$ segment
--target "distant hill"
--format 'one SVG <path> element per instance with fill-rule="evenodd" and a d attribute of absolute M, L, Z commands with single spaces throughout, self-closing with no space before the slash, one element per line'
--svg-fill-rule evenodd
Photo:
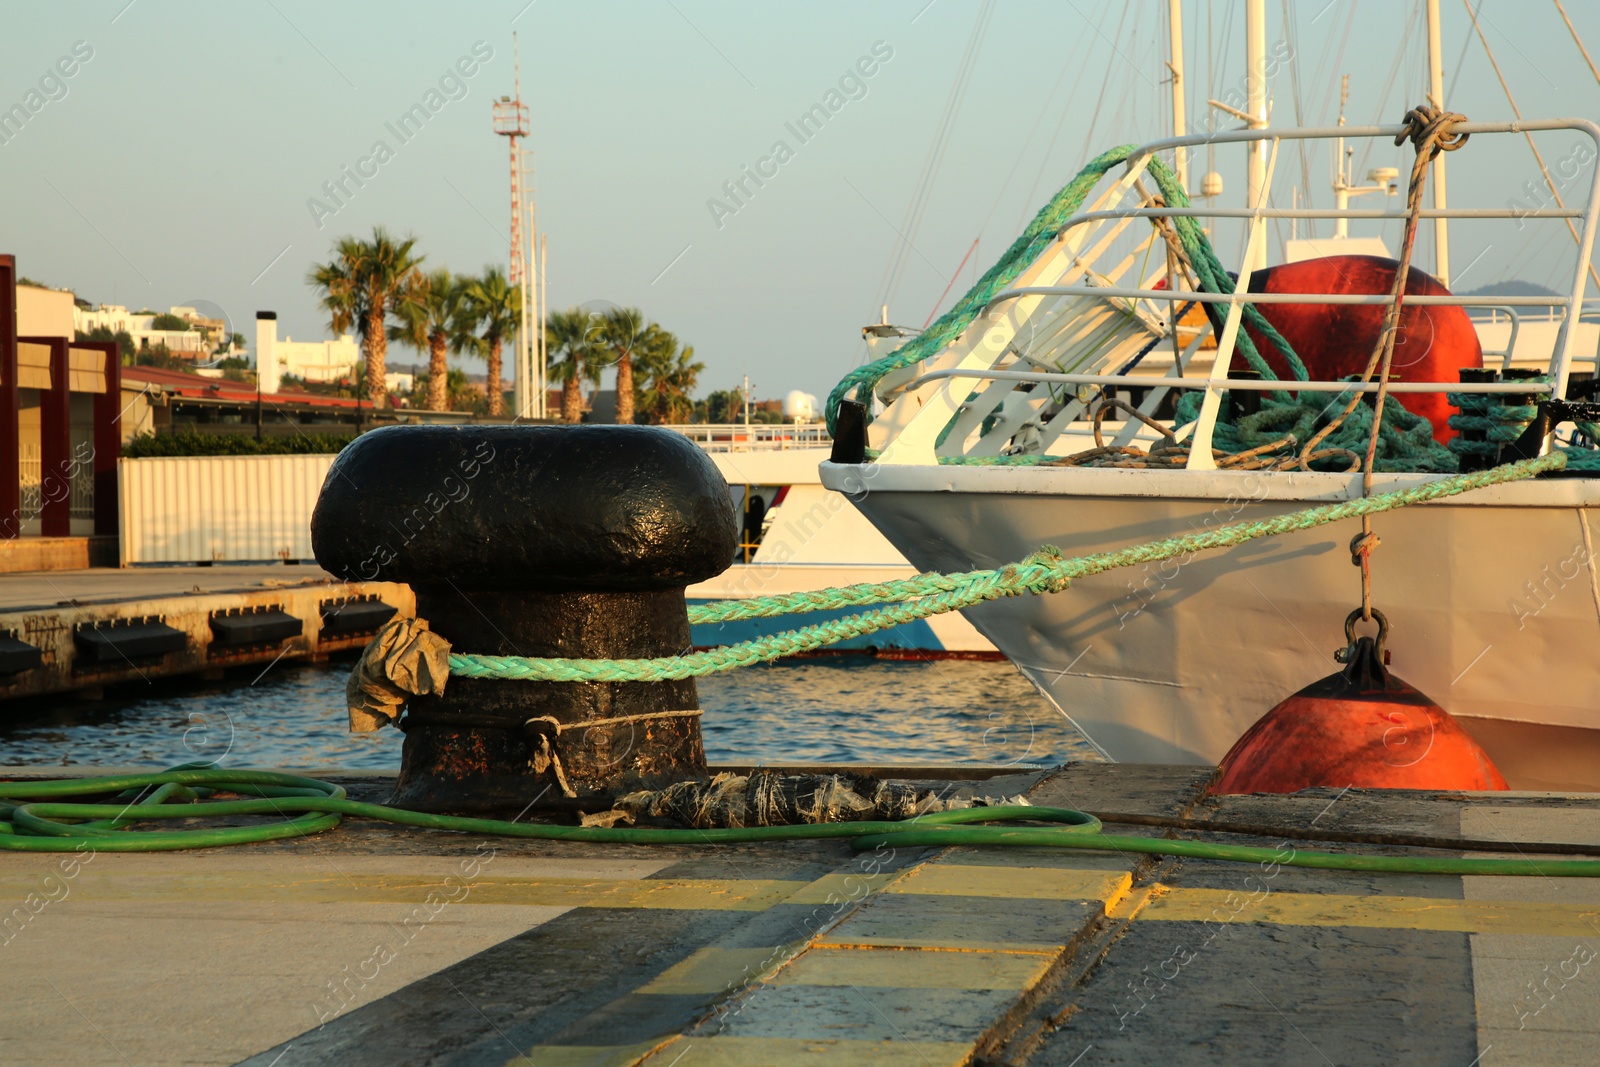
<path fill-rule="evenodd" d="M 1493 283 L 1456 295 L 1471 296 L 1561 296 L 1558 291 L 1543 285 L 1522 280 L 1511 279 Z"/>

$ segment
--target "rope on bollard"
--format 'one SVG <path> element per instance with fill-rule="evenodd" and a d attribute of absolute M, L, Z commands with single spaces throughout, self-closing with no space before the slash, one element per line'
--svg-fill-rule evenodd
<path fill-rule="evenodd" d="M 889 603 L 886 607 L 732 645 L 671 657 L 647 659 L 568 659 L 451 653 L 448 665 L 453 676 L 501 680 L 577 682 L 662 681 L 698 677 L 808 651 L 882 629 L 1002 597 L 1060 591 L 1079 578 L 1119 568 L 1247 542 L 1451 496 L 1564 468 L 1567 454 L 1556 450 L 1544 456 L 1444 478 L 1416 487 L 1306 509 L 1253 522 L 1237 523 L 1106 552 L 1068 558 L 1049 546 L 1008 567 L 946 575 L 933 573 L 893 582 L 867 584 L 739 601 L 722 601 L 690 609 L 690 622 L 715 622 Z"/>
<path fill-rule="evenodd" d="M 1507 404 L 1494 395 L 1448 392 L 1445 397 L 1460 412 L 1449 417 L 1448 425 L 1458 433 L 1448 444 L 1450 450 L 1460 456 L 1496 457 L 1502 445 L 1516 441 L 1538 415 L 1537 404 Z M 1482 439 L 1468 439 L 1466 433 L 1482 434 Z"/>

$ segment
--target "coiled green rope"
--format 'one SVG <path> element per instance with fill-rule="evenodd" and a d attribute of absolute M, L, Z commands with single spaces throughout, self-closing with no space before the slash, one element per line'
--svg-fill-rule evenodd
<path fill-rule="evenodd" d="M 1292 453 L 1312 438 L 1317 429 L 1348 404 L 1350 392 L 1335 394 L 1300 393 L 1297 399 L 1273 400 L 1264 396 L 1259 412 L 1232 420 L 1219 416 L 1213 431 L 1213 448 L 1235 454 L 1289 438 L 1283 449 Z M 1374 463 L 1375 470 L 1386 473 L 1454 473 L 1460 468 L 1455 454 L 1435 441 L 1431 421 L 1406 409 L 1393 394 L 1384 398 L 1384 411 Z M 1362 403 L 1351 410 L 1342 423 L 1317 447 L 1364 455 L 1376 408 Z M 1199 391 L 1189 391 L 1176 402 L 1174 426 L 1178 428 L 1197 419 L 1204 396 Z M 1344 471 L 1349 465 L 1348 459 L 1341 454 L 1310 462 L 1313 469 Z"/>
<path fill-rule="evenodd" d="M 1061 590 L 1078 578 L 1114 569 L 1232 545 L 1451 496 L 1565 467 L 1566 455 L 1555 451 L 1547 456 L 1440 479 L 1417 487 L 1302 510 L 1257 521 L 1231 524 L 1112 551 L 1068 558 L 1049 547 L 1007 567 L 948 575 L 928 574 L 893 582 L 866 584 L 746 600 L 717 602 L 690 609 L 690 622 L 713 622 L 888 603 L 892 606 L 726 646 L 673 657 L 646 659 L 568 659 L 451 653 L 448 667 L 453 676 L 506 680 L 578 682 L 661 681 L 697 677 L 799 653 L 903 623 L 1002 597 Z"/>
<path fill-rule="evenodd" d="M 1460 411 L 1448 419 L 1449 426 L 1459 432 L 1449 443 L 1448 449 L 1459 456 L 1497 456 L 1502 445 L 1517 440 L 1537 415 L 1538 409 L 1536 404 L 1510 404 L 1493 395 L 1451 392 L 1446 394 L 1448 401 Z M 1482 435 L 1476 439 L 1467 439 L 1466 433 Z"/>
<path fill-rule="evenodd" d="M 1458 456 L 1497 457 L 1503 446 L 1519 439 L 1538 414 L 1538 404 L 1510 404 L 1495 395 L 1450 392 L 1446 394 L 1450 403 L 1459 409 L 1459 413 L 1450 417 L 1449 426 L 1459 432 L 1449 443 L 1449 450 Z M 1590 447 L 1570 447 L 1558 445 L 1556 450 L 1567 456 L 1567 469 L 1600 472 L 1600 451 Z M 1577 430 L 1589 442 L 1600 441 L 1600 427 L 1588 422 L 1577 422 Z M 1530 379 L 1530 383 L 1548 383 L 1548 375 Z M 1465 432 L 1482 436 L 1475 439 L 1467 439 Z"/>
<path fill-rule="evenodd" d="M 184 766 L 163 772 L 0 784 L 0 850 L 27 852 L 157 852 L 216 847 L 307 836 L 335 828 L 345 815 L 428 829 L 529 839 L 646 845 L 691 845 L 849 838 L 853 848 L 971 846 L 1047 847 L 1175 856 L 1325 869 L 1406 873 L 1600 878 L 1600 860 L 1464 859 L 1450 857 L 1349 855 L 1105 834 L 1095 816 L 1072 809 L 1016 805 L 972 808 L 929 814 L 902 821 L 873 821 L 712 829 L 642 829 L 552 825 L 422 813 L 352 800 L 334 783 L 277 772 Z M 269 816 L 270 823 L 162 831 L 129 829 L 140 822 Z M 121 802 L 89 803 L 60 798 L 118 796 Z M 979 824 L 1025 822 L 1053 824 L 1026 828 Z M 254 799 L 213 800 L 219 791 Z"/>

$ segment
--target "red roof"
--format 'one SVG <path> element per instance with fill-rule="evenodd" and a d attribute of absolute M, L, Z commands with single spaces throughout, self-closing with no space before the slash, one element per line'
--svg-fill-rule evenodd
<path fill-rule="evenodd" d="M 210 378 L 192 373 L 145 366 L 122 367 L 121 377 L 125 387 L 134 382 L 157 387 L 167 393 L 186 397 L 218 399 L 234 402 L 255 402 L 258 393 L 249 384 L 220 378 Z M 353 398 L 334 397 L 296 391 L 296 392 L 261 394 L 262 402 L 277 404 L 293 403 L 336 408 L 356 409 L 361 402 Z"/>

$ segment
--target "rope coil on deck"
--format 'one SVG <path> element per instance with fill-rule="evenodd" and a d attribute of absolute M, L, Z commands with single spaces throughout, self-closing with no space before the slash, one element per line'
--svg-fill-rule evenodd
<path fill-rule="evenodd" d="M 1458 455 L 1493 456 L 1498 454 L 1500 446 L 1517 440 L 1537 416 L 1537 404 L 1506 404 L 1494 395 L 1451 392 L 1446 394 L 1448 401 L 1461 412 L 1449 418 L 1448 425 L 1459 433 L 1447 446 Z M 1482 439 L 1467 439 L 1465 433 L 1483 434 Z"/>

